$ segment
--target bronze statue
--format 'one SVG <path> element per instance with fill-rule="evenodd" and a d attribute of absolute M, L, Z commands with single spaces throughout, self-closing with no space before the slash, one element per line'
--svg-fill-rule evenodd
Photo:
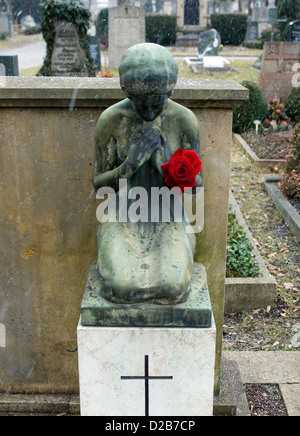
<path fill-rule="evenodd" d="M 118 198 L 116 220 L 101 222 L 97 236 L 98 252 L 98 267 L 104 291 L 103 295 L 107 300 L 118 303 L 135 303 L 147 301 L 154 301 L 161 304 L 175 304 L 185 300 L 192 273 L 195 244 L 195 235 L 186 231 L 186 218 L 183 210 L 181 221 L 174 219 L 174 202 L 169 202 L 170 219 L 167 223 L 163 218 L 163 194 L 160 198 L 158 220 L 153 223 L 151 212 L 153 188 L 161 189 L 167 185 L 171 188 L 177 184 L 179 189 L 200 187 L 202 183 L 200 153 L 200 135 L 197 119 L 191 111 L 169 99 L 177 82 L 177 66 L 170 52 L 165 48 L 155 44 L 146 43 L 133 46 L 124 54 L 119 70 L 120 74 L 120 83 L 128 98 L 112 106 L 103 112 L 98 121 L 95 135 L 96 149 L 93 182 L 96 190 L 105 186 L 118 190 L 120 179 L 127 180 L 127 190 L 137 187 L 143 187 L 148 195 L 148 218 L 136 222 L 120 219 L 120 198 Z M 129 209 L 131 203 L 129 198 L 127 205 Z"/>

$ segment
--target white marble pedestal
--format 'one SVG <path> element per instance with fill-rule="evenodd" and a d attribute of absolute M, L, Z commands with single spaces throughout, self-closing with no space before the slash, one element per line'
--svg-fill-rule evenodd
<path fill-rule="evenodd" d="M 81 416 L 203 416 L 212 415 L 213 405 L 215 347 L 215 324 L 207 328 L 196 328 L 134 327 L 128 327 L 82 326 L 80 321 L 78 327 L 78 339 Z"/>

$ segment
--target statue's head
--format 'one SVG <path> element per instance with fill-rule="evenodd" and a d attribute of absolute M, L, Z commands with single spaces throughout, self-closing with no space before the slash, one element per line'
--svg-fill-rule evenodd
<path fill-rule="evenodd" d="M 171 96 L 177 80 L 178 67 L 174 59 L 169 50 L 157 44 L 147 43 L 143 43 L 132 46 L 128 49 L 123 56 L 119 70 L 121 87 L 127 95 L 134 103 L 138 113 L 147 121 L 151 121 L 159 115 L 167 98 Z"/>

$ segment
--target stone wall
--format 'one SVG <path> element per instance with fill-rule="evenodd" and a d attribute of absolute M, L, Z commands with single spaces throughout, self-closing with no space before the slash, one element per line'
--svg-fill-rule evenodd
<path fill-rule="evenodd" d="M 80 306 L 89 267 L 96 260 L 97 204 L 91 181 L 94 155 L 94 130 L 98 117 L 104 109 L 124 97 L 117 80 L 88 78 L 36 78 L 8 77 L 0 83 L 0 254 L 1 258 L 0 277 L 0 322 L 6 330 L 6 348 L 0 348 L 0 392 L 53 393 L 78 393 L 77 352 L 69 352 L 77 347 L 76 331 L 80 313 Z M 219 381 L 222 334 L 229 182 L 232 106 L 247 98 L 248 91 L 235 82 L 197 81 L 183 80 L 178 83 L 172 99 L 194 110 L 200 124 L 205 194 L 205 224 L 203 232 L 198 235 L 195 260 L 204 263 L 207 269 L 209 285 L 218 332 L 216 378 L 216 387 Z"/>
<path fill-rule="evenodd" d="M 300 43 L 290 43 L 277 42 L 273 43 L 265 43 L 264 48 L 261 72 L 259 76 L 259 84 L 264 96 L 268 102 L 276 97 L 281 99 L 284 103 L 285 101 L 293 89 L 292 79 L 295 74 L 295 70 L 292 69 L 294 65 L 300 62 Z"/>

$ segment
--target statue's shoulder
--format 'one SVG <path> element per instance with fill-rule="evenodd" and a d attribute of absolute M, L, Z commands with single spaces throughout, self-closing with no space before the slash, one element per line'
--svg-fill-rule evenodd
<path fill-rule="evenodd" d="M 167 111 L 167 113 L 169 117 L 177 120 L 181 127 L 184 127 L 189 128 L 194 127 L 192 128 L 198 127 L 198 121 L 194 113 L 189 109 L 177 103 L 172 100 L 168 100 Z"/>
<path fill-rule="evenodd" d="M 132 111 L 132 107 L 131 103 L 129 99 L 125 99 L 111 106 L 103 111 L 98 120 L 96 128 L 96 136 L 111 135 L 112 132 L 116 130 L 116 128 L 124 117 L 128 117 Z"/>
<path fill-rule="evenodd" d="M 129 99 L 125 99 L 111 106 L 105 110 L 104 111 L 101 115 L 99 119 L 99 120 L 107 122 L 111 119 L 115 121 L 119 118 L 127 115 L 132 112 L 132 105 Z"/>

